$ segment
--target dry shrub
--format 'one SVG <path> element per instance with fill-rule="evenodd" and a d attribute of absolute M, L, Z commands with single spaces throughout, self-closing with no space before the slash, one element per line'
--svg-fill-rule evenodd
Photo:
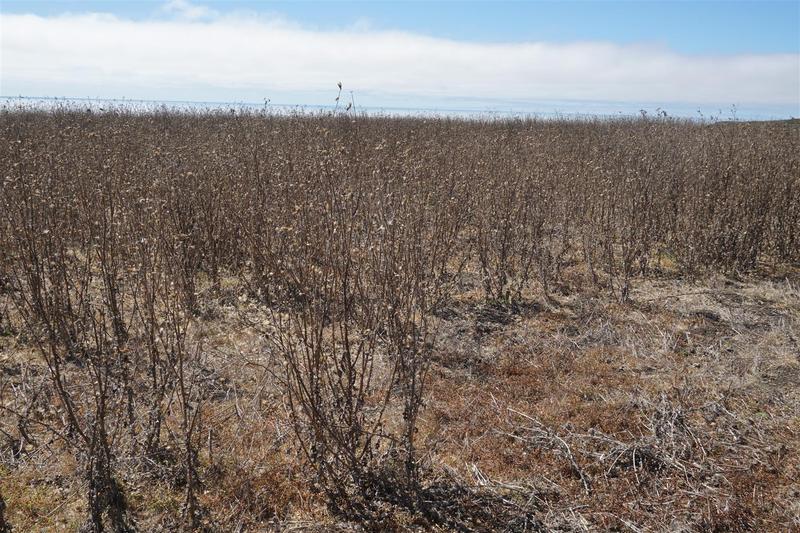
<path fill-rule="evenodd" d="M 51 110 L 3 109 L 1 122 L 0 329 L 21 332 L 48 370 L 53 411 L 40 423 L 82 462 L 88 486 L 89 526 L 95 530 L 130 527 L 119 462 L 158 455 L 165 434 L 181 448 L 179 464 L 186 483 L 181 524 L 199 528 L 200 459 L 197 451 L 206 392 L 198 385 L 205 353 L 200 339 L 221 298 L 223 279 L 236 278 L 269 318 L 260 331 L 284 366 L 280 378 L 300 445 L 333 509 L 369 515 L 380 499 L 415 511 L 424 509 L 425 474 L 416 436 L 439 322 L 455 291 L 477 289 L 485 311 L 510 323 L 531 298 L 540 295 L 555 305 L 553 288 L 590 285 L 628 302 L 634 279 L 671 272 L 696 277 L 708 272 L 744 274 L 764 263 L 781 266 L 800 260 L 800 143 L 795 124 L 712 124 L 670 119 L 504 120 L 490 121 L 373 117 L 344 114 L 275 116 L 261 113 L 93 112 L 63 107 Z M 686 465 L 686 453 L 660 431 L 657 420 L 649 440 L 605 451 L 636 471 Z M 579 466 L 578 456 L 547 436 L 553 448 Z"/>

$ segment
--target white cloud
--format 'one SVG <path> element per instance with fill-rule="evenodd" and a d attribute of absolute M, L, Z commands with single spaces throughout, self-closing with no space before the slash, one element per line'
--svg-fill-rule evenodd
<path fill-rule="evenodd" d="M 168 0 L 162 7 L 163 12 L 177 15 L 180 18 L 188 20 L 197 20 L 213 18 L 220 14 L 214 10 L 205 6 L 193 4 L 187 0 Z"/>
<path fill-rule="evenodd" d="M 240 95 L 309 94 L 315 92 L 331 93 L 336 81 L 343 80 L 347 88 L 380 102 L 380 96 L 432 98 L 442 102 L 454 98 L 500 101 L 567 100 L 633 102 L 752 104 L 800 106 L 800 56 L 796 54 L 762 54 L 719 56 L 687 56 L 661 47 L 590 42 L 555 44 L 540 42 L 495 44 L 456 41 L 400 32 L 372 30 L 363 25 L 337 31 L 312 30 L 278 20 L 239 15 L 224 16 L 184 0 L 173 0 L 166 5 L 175 19 L 134 21 L 101 14 L 46 16 L 0 14 L 2 41 L 1 93 L 6 95 L 33 92 L 50 95 L 64 95 L 68 87 L 82 87 L 93 96 L 144 95 L 155 98 L 179 93 L 189 100 L 201 94 Z"/>

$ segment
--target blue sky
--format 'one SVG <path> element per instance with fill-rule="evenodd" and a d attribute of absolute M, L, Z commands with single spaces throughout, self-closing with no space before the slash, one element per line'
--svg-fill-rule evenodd
<path fill-rule="evenodd" d="M 1 0 L 0 17 L 3 32 L 1 94 L 12 95 L 243 101 L 263 101 L 310 105 L 330 103 L 331 89 L 340 78 L 362 105 L 579 112 L 631 112 L 659 107 L 681 114 L 710 113 L 736 105 L 742 116 L 765 117 L 800 116 L 800 1 L 607 2 L 262 2 L 181 0 L 125 2 L 25 1 Z"/>
<path fill-rule="evenodd" d="M 218 11 L 253 11 L 276 15 L 319 29 L 333 29 L 364 25 L 379 29 L 405 30 L 433 36 L 478 42 L 533 41 L 565 42 L 576 41 L 609 41 L 621 44 L 643 42 L 661 43 L 677 51 L 688 53 L 755 53 L 800 52 L 800 1 L 678 1 L 666 2 L 644 1 L 605 1 L 423 2 L 342 2 L 296 1 L 292 2 L 212 1 L 196 3 Z M 35 13 L 43 15 L 55 15 L 67 12 L 107 12 L 140 20 L 158 15 L 163 1 L 36 1 L 2 0 L 2 11 L 10 13 Z"/>

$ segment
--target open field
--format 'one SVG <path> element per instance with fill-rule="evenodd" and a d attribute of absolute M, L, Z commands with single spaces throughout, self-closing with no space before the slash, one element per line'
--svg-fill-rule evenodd
<path fill-rule="evenodd" d="M 793 122 L 704 124 L 670 119 L 493 121 L 337 116 L 90 112 L 63 109 L 46 112 L 14 110 L 0 118 L 0 530 L 171 531 L 394 530 L 475 531 L 785 531 L 800 528 L 800 124 Z"/>

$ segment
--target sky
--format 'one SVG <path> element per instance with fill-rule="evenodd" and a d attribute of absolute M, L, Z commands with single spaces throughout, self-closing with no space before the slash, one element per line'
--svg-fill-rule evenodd
<path fill-rule="evenodd" d="M 117 98 L 178 101 L 244 102 L 316 106 L 333 104 L 338 92 L 337 81 L 343 84 L 342 100 L 360 107 L 560 113 L 614 114 L 663 109 L 673 115 L 721 114 L 750 118 L 800 118 L 800 1 L 691 1 L 369 2 L 274 2 L 177 0 L 155 1 L 36 1 L 0 0 L 0 96 Z"/>

